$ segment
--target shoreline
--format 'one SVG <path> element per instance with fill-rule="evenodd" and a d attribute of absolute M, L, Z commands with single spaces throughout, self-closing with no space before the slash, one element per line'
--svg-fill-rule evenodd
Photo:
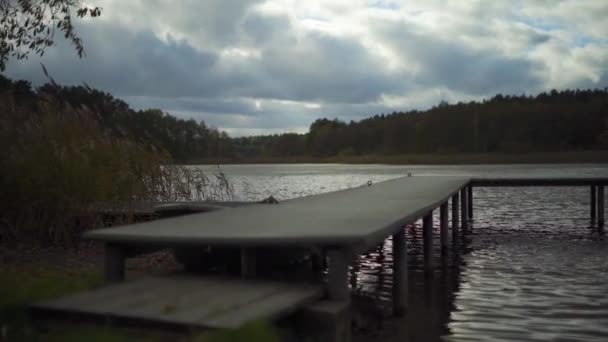
<path fill-rule="evenodd" d="M 375 154 L 367 155 L 319 157 L 309 156 L 287 157 L 226 158 L 216 159 L 205 158 L 180 162 L 180 164 L 186 165 L 219 164 L 224 165 L 235 164 L 364 164 L 413 165 L 465 165 L 490 164 L 608 164 L 608 150 L 603 151 L 577 151 L 553 152 L 505 153 L 428 154 L 409 154 L 379 155 Z"/>

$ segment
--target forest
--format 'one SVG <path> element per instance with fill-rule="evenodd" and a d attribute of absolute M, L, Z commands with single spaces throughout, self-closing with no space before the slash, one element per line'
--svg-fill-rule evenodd
<path fill-rule="evenodd" d="M 520 96 L 498 95 L 480 102 L 474 102 L 450 104 L 443 102 L 428 110 L 396 111 L 389 114 L 379 114 L 360 121 L 345 122 L 337 119 L 319 119 L 312 123 L 308 133 L 233 138 L 236 155 L 246 158 L 274 157 L 278 158 L 304 156 L 318 157 L 376 155 L 423 154 L 476 154 L 548 152 L 603 150 L 608 149 L 608 89 L 600 90 L 569 90 L 544 92 L 535 96 Z"/>
<path fill-rule="evenodd" d="M 68 105 L 81 111 L 81 115 L 86 115 L 97 123 L 105 135 L 120 139 L 129 139 L 155 150 L 167 152 L 174 161 L 185 161 L 195 158 L 224 158 L 234 156 L 231 140 L 226 133 L 209 127 L 203 122 L 181 119 L 157 109 L 134 110 L 125 102 L 108 93 L 93 89 L 86 85 L 78 86 L 62 86 L 52 82 L 34 89 L 29 82 L 20 80 L 14 81 L 0 75 L 0 93 L 5 99 L 8 95 L 16 107 L 21 108 L 21 115 L 19 120 L 13 116 L 11 124 L 13 128 L 20 127 L 20 123 L 14 120 L 25 122 L 34 116 L 41 115 L 39 105 L 40 100 L 51 99 Z"/>
<path fill-rule="evenodd" d="M 448 104 L 443 102 L 427 110 L 397 111 L 375 115 L 359 121 L 344 122 L 338 119 L 321 118 L 312 123 L 306 134 L 287 133 L 283 134 L 230 138 L 227 133 L 208 126 L 205 122 L 178 118 L 159 109 L 134 110 L 125 102 L 108 93 L 82 86 L 62 86 L 50 83 L 34 89 L 28 81 L 14 81 L 0 75 L 0 93 L 10 93 L 16 105 L 26 108 L 41 99 L 52 97 L 88 113 L 89 118 L 97 122 L 106 135 L 118 138 L 128 138 L 152 149 L 167 152 L 173 161 L 180 163 L 212 162 L 242 162 L 266 160 L 276 161 L 304 159 L 308 161 L 332 157 L 412 155 L 421 154 L 461 155 L 466 154 L 513 154 L 547 152 L 599 151 L 608 149 L 608 90 L 554 90 L 533 96 L 522 95 L 518 96 L 500 95 L 478 102 Z M 21 112 L 34 113 L 38 111 L 30 108 Z"/>

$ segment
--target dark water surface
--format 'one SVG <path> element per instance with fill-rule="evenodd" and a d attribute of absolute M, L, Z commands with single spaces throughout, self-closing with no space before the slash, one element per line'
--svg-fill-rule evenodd
<path fill-rule="evenodd" d="M 376 314 L 380 318 L 391 299 L 391 240 L 362 256 L 352 270 L 351 284 L 361 299 L 355 302 L 369 317 L 362 319 L 365 332 L 354 337 L 370 341 L 370 337 L 385 341 L 608 341 L 608 243 L 589 219 L 589 187 L 541 187 L 537 188 L 478 188 L 474 190 L 474 226 L 454 243 L 460 248 L 451 248 L 443 258 L 439 250 L 438 227 L 435 227 L 436 268 L 432 278 L 425 277 L 422 268 L 421 223 L 406 227 L 409 258 L 410 292 L 408 313 L 404 318 L 379 319 L 376 327 L 373 322 Z M 376 182 L 406 175 L 460 175 L 506 177 L 608 176 L 608 165 L 514 165 L 448 166 L 329 165 L 300 164 L 296 165 L 230 165 L 222 168 L 233 182 L 237 199 L 258 200 L 272 195 L 279 200 L 347 188 L 364 184 L 369 180 Z M 436 213 L 434 224 L 438 225 L 438 213 Z"/>

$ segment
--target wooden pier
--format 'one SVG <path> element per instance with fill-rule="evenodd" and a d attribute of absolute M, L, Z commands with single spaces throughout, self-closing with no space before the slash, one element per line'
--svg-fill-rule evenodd
<path fill-rule="evenodd" d="M 256 318 L 275 319 L 296 311 L 305 311 L 334 322 L 324 339 L 335 341 L 348 341 L 350 337 L 348 269 L 358 255 L 367 251 L 391 236 L 393 249 L 393 307 L 395 315 L 403 315 L 407 308 L 407 255 L 404 226 L 422 218 L 425 269 L 432 274 L 433 211 L 438 207 L 442 254 L 449 248 L 449 221 L 454 238 L 461 229 L 468 229 L 473 216 L 473 188 L 489 186 L 585 186 L 591 189 L 590 205 L 591 219 L 602 228 L 604 223 L 604 188 L 608 183 L 608 178 L 484 178 L 415 176 L 406 177 L 351 189 L 284 201 L 278 204 L 258 204 L 225 208 L 201 213 L 88 232 L 85 237 L 105 242 L 105 276 L 109 284 L 104 288 L 36 304 L 33 311 L 60 314 L 76 313 L 89 316 L 110 317 L 116 320 L 137 320 L 207 328 L 236 327 Z M 219 279 L 206 275 L 174 276 L 137 282 L 122 282 L 125 274 L 125 259 L 138 250 L 160 248 L 206 248 L 210 246 L 235 248 L 241 252 L 241 277 Z M 326 280 L 303 284 L 265 280 L 256 275 L 259 250 L 277 247 L 321 251 L 328 264 Z"/>

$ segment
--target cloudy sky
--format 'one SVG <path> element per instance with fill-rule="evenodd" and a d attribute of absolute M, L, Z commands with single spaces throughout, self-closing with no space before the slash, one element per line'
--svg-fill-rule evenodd
<path fill-rule="evenodd" d="M 453 102 L 479 99 L 497 94 L 534 94 L 550 88 L 608 88 L 608 0 L 456 1 L 439 0 L 409 1 L 371 0 L 184 0 L 100 0 L 87 3 L 104 8 L 100 18 L 80 20 L 77 29 L 84 40 L 87 56 L 81 61 L 65 41 L 47 51 L 42 61 L 55 79 L 62 84 L 87 84 L 118 96 L 137 109 L 160 108 L 181 117 L 196 118 L 235 135 L 306 131 L 311 122 L 320 117 L 356 120 L 378 113 L 396 110 L 425 109 L 443 100 Z M 45 80 L 37 57 L 24 61 L 11 61 L 7 71 L 9 76 L 39 83 Z"/>

